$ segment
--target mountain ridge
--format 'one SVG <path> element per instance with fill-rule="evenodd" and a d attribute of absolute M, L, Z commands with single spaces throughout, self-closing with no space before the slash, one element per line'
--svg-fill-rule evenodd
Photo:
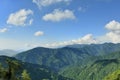
<path fill-rule="evenodd" d="M 106 43 L 102 44 L 98 44 L 84 45 L 84 47 L 80 48 L 79 49 L 77 44 L 77 48 L 73 47 L 73 48 L 68 46 L 60 48 L 53 49 L 49 48 L 37 47 L 24 52 L 20 53 L 15 56 L 18 60 L 22 60 L 24 62 L 34 63 L 36 64 L 45 65 L 50 67 L 55 70 L 61 70 L 59 69 L 63 68 L 67 66 L 74 65 L 85 65 L 89 62 L 92 62 L 96 60 L 95 57 L 103 55 L 110 54 L 110 53 L 120 51 L 120 44 L 109 43 Z"/>

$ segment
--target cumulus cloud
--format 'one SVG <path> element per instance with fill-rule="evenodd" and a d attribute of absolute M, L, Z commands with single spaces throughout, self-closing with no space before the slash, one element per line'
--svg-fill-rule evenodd
<path fill-rule="evenodd" d="M 95 39 L 94 39 L 92 34 L 88 34 L 78 40 L 77 43 L 82 44 L 87 44 L 95 43 L 99 42 Z"/>
<path fill-rule="evenodd" d="M 114 20 L 112 21 L 111 21 L 107 24 L 106 24 L 105 28 L 110 31 L 107 33 L 106 32 L 106 37 L 108 37 L 111 42 L 115 43 L 119 43 L 120 41 L 120 22 L 118 22 Z"/>
<path fill-rule="evenodd" d="M 28 10 L 24 9 L 19 10 L 18 12 L 12 13 L 10 14 L 8 20 L 7 19 L 7 24 L 9 24 L 17 26 L 22 26 L 31 25 L 33 20 L 34 19 L 29 18 L 31 17 L 29 16 L 33 14 L 33 11 L 29 9 Z"/>
<path fill-rule="evenodd" d="M 111 31 L 117 31 L 115 30 L 120 31 L 120 23 L 114 20 L 112 21 L 110 21 L 107 25 L 106 23 L 106 27 L 105 25 L 106 29 L 110 30 Z"/>
<path fill-rule="evenodd" d="M 0 33 L 4 33 L 8 31 L 8 29 L 6 28 L 2 28 L 1 30 L 0 28 Z"/>
<path fill-rule="evenodd" d="M 44 35 L 44 32 L 40 31 L 37 31 L 37 33 L 36 31 L 34 35 L 36 36 L 40 36 Z"/>
<path fill-rule="evenodd" d="M 66 19 L 71 19 L 72 20 L 76 18 L 73 12 L 73 11 L 67 9 L 63 11 L 64 10 L 56 9 L 51 13 L 47 14 L 44 16 L 43 15 L 43 20 L 48 21 L 58 22 Z"/>
<path fill-rule="evenodd" d="M 108 31 L 108 32 L 101 36 L 99 36 L 96 38 L 94 38 L 92 34 L 88 34 L 78 39 L 67 41 L 62 42 L 58 42 L 51 44 L 46 44 L 46 46 L 51 47 L 62 46 L 76 44 L 93 44 L 91 43 L 95 44 L 107 42 L 118 43 L 120 43 L 120 22 L 118 22 L 114 20 L 112 21 L 111 21 L 105 25 L 105 27 Z"/>
<path fill-rule="evenodd" d="M 92 43 L 96 44 L 100 42 L 94 38 L 93 39 L 93 35 L 92 34 L 88 34 L 84 36 L 79 39 L 71 40 L 70 41 L 58 42 L 50 44 L 46 44 L 47 47 L 50 47 L 63 46 L 75 44 L 92 44 Z"/>
<path fill-rule="evenodd" d="M 62 3 L 67 3 L 67 4 L 71 2 L 71 0 L 33 0 L 33 4 L 34 2 L 39 8 L 48 6 L 54 4 L 64 2 Z"/>

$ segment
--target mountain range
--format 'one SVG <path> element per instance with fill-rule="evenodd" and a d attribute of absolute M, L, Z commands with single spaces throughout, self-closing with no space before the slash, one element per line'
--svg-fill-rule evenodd
<path fill-rule="evenodd" d="M 103 44 L 88 44 L 90 45 L 82 44 L 78 44 L 70 45 L 60 48 L 51 49 L 51 48 L 38 47 L 22 52 L 15 55 L 14 57 L 18 60 L 22 61 L 23 63 L 27 63 L 29 64 L 46 66 L 52 71 L 60 75 L 62 75 L 61 77 L 65 78 L 60 80 L 72 80 L 70 79 L 77 80 L 102 80 L 107 76 L 108 76 L 113 73 L 112 72 L 116 71 L 120 69 L 120 44 L 109 43 L 105 43 Z M 35 72 L 36 72 L 39 74 L 36 70 Z M 30 72 L 32 72 L 31 70 Z M 56 80 L 58 80 L 57 78 Z M 24 66 L 25 68 L 25 65 Z"/>
<path fill-rule="evenodd" d="M 15 56 L 17 58 L 15 59 L 22 60 L 24 62 L 34 63 L 37 64 L 49 66 L 50 68 L 55 70 L 59 70 L 67 66 L 76 65 L 78 65 L 83 66 L 89 63 L 91 63 L 96 60 L 97 56 L 101 56 L 109 54 L 113 52 L 115 52 L 120 51 L 120 44 L 106 43 L 102 44 L 98 44 L 82 45 L 71 45 L 61 48 L 54 49 L 39 47 L 33 49 L 20 53 Z"/>
<path fill-rule="evenodd" d="M 14 50 L 8 49 L 3 49 L 5 50 L 0 50 L 0 55 L 9 56 L 13 56 L 17 54 L 18 53 L 20 52 Z"/>

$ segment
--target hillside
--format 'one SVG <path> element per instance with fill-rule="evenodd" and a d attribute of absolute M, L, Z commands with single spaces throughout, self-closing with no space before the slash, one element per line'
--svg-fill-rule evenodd
<path fill-rule="evenodd" d="M 94 58 L 96 58 L 96 62 L 95 60 L 92 64 L 90 64 L 84 67 L 78 66 L 71 66 L 64 69 L 59 73 L 67 77 L 69 77 L 76 80 L 102 80 L 105 76 L 105 78 L 105 80 L 109 80 L 110 79 L 106 79 L 107 78 L 111 78 L 111 80 L 113 80 L 111 74 L 112 76 L 111 72 L 112 73 L 114 74 L 113 78 L 114 78 L 118 75 L 117 72 L 115 76 L 114 71 L 116 71 L 116 72 L 120 70 L 120 58 L 119 60 L 120 56 L 120 52 L 118 51 L 119 52 L 115 52 L 102 56 L 98 56 Z"/>
<path fill-rule="evenodd" d="M 58 75 L 52 71 L 47 67 L 46 66 L 42 66 L 35 64 L 34 64 L 23 62 L 20 61 L 15 59 L 15 58 L 3 56 L 0 56 L 0 62 L 6 69 L 7 67 L 6 59 L 7 60 L 8 59 L 13 61 L 17 61 L 15 62 L 19 63 L 20 66 L 18 75 L 20 75 L 20 74 L 24 69 L 27 70 L 30 75 L 31 79 L 34 80 L 42 80 L 44 79 L 55 80 L 53 79 L 58 80 L 67 80 L 67 79 L 71 80 L 71 79 L 63 77 L 59 75 Z"/>
<path fill-rule="evenodd" d="M 120 69 L 120 60 L 116 59 L 104 59 L 102 60 L 98 60 L 93 63 L 93 64 L 82 68 L 79 66 L 74 66 L 70 68 L 65 69 L 64 71 L 59 74 L 61 74 L 65 76 L 65 77 L 69 77 L 75 80 L 101 80 L 106 76 L 112 72 L 116 70 Z"/>

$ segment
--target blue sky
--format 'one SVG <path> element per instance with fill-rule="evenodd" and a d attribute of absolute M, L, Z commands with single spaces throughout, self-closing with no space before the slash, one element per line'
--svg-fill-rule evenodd
<path fill-rule="evenodd" d="M 120 42 L 120 13 L 119 6 L 120 8 L 120 1 L 118 0 L 23 0 L 25 1 L 17 0 L 1 0 L 0 5 L 0 49 L 27 49 L 39 46 L 48 47 L 54 47 L 67 45 L 76 44 L 85 44 L 109 42 L 118 43 Z"/>

